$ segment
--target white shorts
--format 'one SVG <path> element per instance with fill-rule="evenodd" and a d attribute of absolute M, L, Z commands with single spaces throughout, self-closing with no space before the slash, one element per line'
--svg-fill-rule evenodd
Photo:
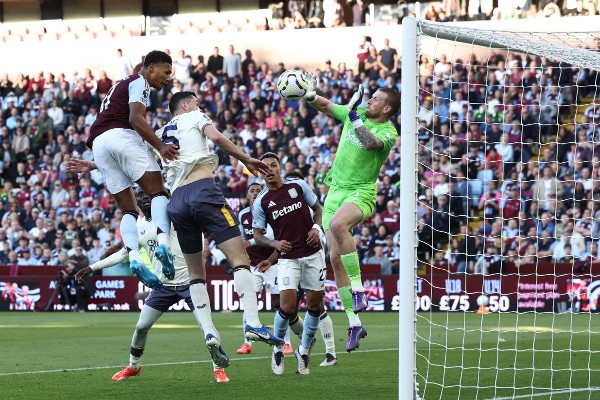
<path fill-rule="evenodd" d="M 316 253 L 310 256 L 298 259 L 279 259 L 278 264 L 278 285 L 280 291 L 293 289 L 295 291 L 299 287 L 306 290 L 323 291 L 326 277 L 326 273 L 325 254 L 323 248 Z"/>
<path fill-rule="evenodd" d="M 278 264 L 271 266 L 266 272 L 260 272 L 258 269 L 252 268 L 252 273 L 255 291 L 258 293 L 262 291 L 263 284 L 264 284 L 266 293 L 273 294 L 279 294 L 279 289 L 277 285 L 278 279 Z"/>
<path fill-rule="evenodd" d="M 118 193 L 132 186 L 134 182 L 138 181 L 146 171 L 160 171 L 160 167 L 144 141 L 134 130 L 121 128 L 114 128 L 103 133 L 94 140 L 93 147 L 94 160 L 105 180 L 108 191 L 112 194 Z"/>

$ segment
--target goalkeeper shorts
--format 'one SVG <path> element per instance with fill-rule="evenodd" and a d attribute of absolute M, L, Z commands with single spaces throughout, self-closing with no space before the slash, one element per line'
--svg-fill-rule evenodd
<path fill-rule="evenodd" d="M 377 191 L 375 185 L 369 185 L 368 187 L 362 186 L 355 189 L 344 189 L 332 187 L 330 188 L 324 204 L 322 221 L 324 233 L 330 228 L 330 222 L 334 215 L 344 203 L 352 203 L 357 205 L 361 210 L 363 214 L 362 221 L 370 217 L 374 211 L 375 207 Z"/>

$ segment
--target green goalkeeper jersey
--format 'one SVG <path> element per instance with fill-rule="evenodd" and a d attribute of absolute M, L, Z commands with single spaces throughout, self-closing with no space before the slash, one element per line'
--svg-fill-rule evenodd
<path fill-rule="evenodd" d="M 332 114 L 335 118 L 344 123 L 341 137 L 332 167 L 326 177 L 325 181 L 330 187 L 345 188 L 355 188 L 360 185 L 374 184 L 378 178 L 380 170 L 396 140 L 398 133 L 392 124 L 388 121 L 381 123 L 371 122 L 364 114 L 366 109 L 358 108 L 358 113 L 366 128 L 384 143 L 384 148 L 379 151 L 367 151 L 356 135 L 348 114 L 347 106 L 333 105 Z"/>

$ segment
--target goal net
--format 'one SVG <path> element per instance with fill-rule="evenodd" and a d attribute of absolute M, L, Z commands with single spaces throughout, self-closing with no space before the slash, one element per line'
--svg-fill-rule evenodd
<path fill-rule="evenodd" d="M 400 330 L 400 399 L 600 399 L 600 325 L 598 318 L 600 287 L 600 128 L 600 101 L 596 78 L 600 68 L 599 33 L 527 33 L 487 31 L 407 19 L 403 20 L 402 97 L 401 229 Z"/>

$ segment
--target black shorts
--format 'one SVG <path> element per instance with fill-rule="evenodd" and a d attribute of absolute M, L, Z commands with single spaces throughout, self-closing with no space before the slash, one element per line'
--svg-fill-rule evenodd
<path fill-rule="evenodd" d="M 177 234 L 182 252 L 186 254 L 191 254 L 201 252 L 203 246 L 202 233 L 211 236 L 217 245 L 235 236 L 241 236 L 238 226 L 240 221 L 227 203 L 218 184 L 211 178 L 206 178 L 178 188 L 173 192 L 169 203 L 167 207 L 167 211 Z"/>
<path fill-rule="evenodd" d="M 191 310 L 194 310 L 194 306 L 192 302 L 189 287 L 189 285 L 183 285 L 179 286 L 165 286 L 151 291 L 150 295 L 146 298 L 145 305 L 162 312 L 167 312 L 172 305 L 176 304 L 182 299 L 186 301 Z"/>

